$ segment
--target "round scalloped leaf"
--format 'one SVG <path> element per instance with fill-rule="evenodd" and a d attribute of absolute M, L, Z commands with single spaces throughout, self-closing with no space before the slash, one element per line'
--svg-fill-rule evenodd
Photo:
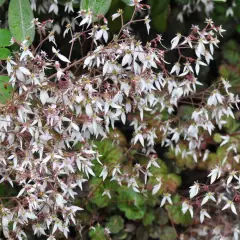
<path fill-rule="evenodd" d="M 34 17 L 29 0 L 11 0 L 9 6 L 8 15 L 9 25 L 10 31 L 13 37 L 19 42 L 21 42 L 27 38 L 29 38 L 30 43 L 34 40 L 35 32 L 35 28 L 36 27 L 32 26 L 31 22 L 34 18 Z"/>
<path fill-rule="evenodd" d="M 11 54 L 10 50 L 6 48 L 0 48 L 0 60 L 6 60 Z"/>
<path fill-rule="evenodd" d="M 110 217 L 106 225 L 109 229 L 111 233 L 115 234 L 121 231 L 124 227 L 124 221 L 122 217 L 120 216 L 115 215 L 115 216 Z"/>
<path fill-rule="evenodd" d="M 83 9 L 88 10 L 88 9 L 92 10 L 95 15 L 105 15 L 108 11 L 110 7 L 112 0 L 82 0 L 80 4 L 80 9 Z M 95 18 L 94 20 L 96 20 Z"/>
<path fill-rule="evenodd" d="M 135 192 L 131 189 L 130 188 L 126 188 L 120 187 L 122 188 L 118 189 L 119 194 L 118 197 L 117 206 L 120 210 L 124 212 L 126 217 L 131 220 L 133 220 L 142 219 L 144 216 L 146 212 L 146 206 L 144 197 L 142 194 Z"/>
<path fill-rule="evenodd" d="M 0 104 L 4 104 L 11 98 L 13 90 L 10 84 L 9 83 L 9 77 L 7 76 L 0 76 Z"/>
<path fill-rule="evenodd" d="M 96 229 L 92 229 L 89 231 L 89 235 L 90 239 L 95 240 L 108 240 L 107 236 L 105 235 L 104 228 L 100 226 L 98 226 L 96 227 L 94 228 Z"/>
<path fill-rule="evenodd" d="M 0 47 L 5 47 L 10 45 L 11 44 L 10 42 L 11 38 L 11 34 L 9 30 L 7 29 L 0 29 Z"/>

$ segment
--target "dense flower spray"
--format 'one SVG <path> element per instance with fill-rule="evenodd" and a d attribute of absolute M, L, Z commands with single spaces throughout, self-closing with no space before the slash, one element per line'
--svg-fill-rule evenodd
<path fill-rule="evenodd" d="M 44 235 L 49 240 L 54 240 L 57 233 L 61 232 L 67 239 L 69 232 L 69 226 L 76 223 L 75 215 L 77 211 L 84 211 L 84 202 L 78 206 L 74 205 L 74 200 L 83 189 L 83 184 L 93 177 L 105 179 L 110 178 L 120 185 L 126 185 L 138 194 L 144 194 L 148 180 L 154 178 L 156 183 L 150 190 L 153 195 L 157 194 L 164 184 L 164 179 L 155 176 L 150 172 L 150 167 L 161 168 L 156 161 L 154 147 L 157 136 L 161 135 L 161 144 L 172 149 L 177 154 L 192 155 L 195 162 L 206 160 L 208 151 L 202 147 L 204 133 L 211 135 L 216 127 L 220 128 L 226 123 L 224 117 L 234 117 L 233 109 L 238 106 L 239 98 L 229 91 L 230 84 L 226 79 L 222 79 L 203 91 L 196 91 L 203 84 L 197 80 L 202 67 L 208 65 L 213 58 L 214 48 L 218 46 L 218 38 L 224 31 L 221 26 L 215 26 L 211 19 L 206 19 L 206 26 L 202 29 L 193 25 L 188 36 L 179 33 L 173 38 L 169 48 L 163 47 L 161 35 L 143 45 L 131 32 L 131 23 L 142 22 L 146 27 L 146 32 L 150 31 L 150 16 L 135 20 L 135 13 L 149 8 L 138 0 L 129 2 L 136 9 L 130 21 L 123 25 L 118 35 L 109 40 L 107 20 L 100 16 L 99 23 L 94 22 L 96 17 L 90 9 L 81 10 L 77 19 L 82 29 L 81 33 L 75 33 L 72 25 L 68 24 L 63 34 L 71 34 L 72 38 L 70 45 L 83 36 L 93 39 L 92 50 L 87 56 L 75 61 L 71 59 L 72 49 L 67 57 L 57 49 L 53 31 L 34 49 L 30 49 L 27 39 L 20 44 L 20 51 L 6 61 L 6 72 L 10 77 L 10 83 L 15 90 L 13 98 L 2 107 L 0 115 L 0 181 L 19 188 L 18 194 L 9 200 L 13 203 L 10 209 L 1 199 L 0 211 L 1 225 L 6 239 L 23 239 L 26 235 L 24 229 L 27 224 L 31 225 L 34 234 L 38 236 Z M 129 173 L 121 168 L 121 164 L 109 165 L 105 164 L 92 140 L 107 138 L 111 130 L 115 128 L 117 122 L 130 125 L 134 130 L 131 141 L 132 145 L 141 144 L 143 153 L 149 160 L 146 166 L 137 163 Z M 214 185 L 207 188 L 196 181 L 190 188 L 190 200 L 183 200 L 182 213 L 199 214 L 201 223 L 211 216 L 204 207 L 207 202 L 223 200 L 222 210 L 229 209 L 236 215 L 237 212 L 234 201 L 237 194 L 231 199 L 214 191 Z M 197 96 L 201 101 L 189 120 L 182 124 L 175 113 L 180 103 L 187 99 L 193 100 Z M 214 184 L 216 180 L 227 173 L 226 158 L 209 173 L 210 184 Z M 230 136 L 222 136 L 223 144 L 229 145 L 225 158 L 233 154 L 239 162 L 237 146 L 232 141 Z M 165 56 L 170 51 L 177 51 L 180 59 L 175 63 L 166 62 Z M 231 171 L 224 188 L 230 187 L 234 178 L 240 183 L 238 171 Z M 42 34 L 46 34 L 46 24 L 34 19 L 33 23 Z M 76 77 L 69 71 L 77 65 L 85 69 L 84 74 Z M 172 204 L 171 193 L 165 191 L 160 205 Z M 48 53 L 41 50 L 42 43 L 47 40 L 52 43 L 52 52 Z M 188 151 L 182 150 L 179 142 L 181 138 L 188 143 Z M 51 5 L 48 11 L 58 13 L 58 7 L 56 0 Z M 98 162 L 101 166 L 100 174 L 96 175 L 92 167 Z M 197 58 L 185 56 L 185 49 L 191 49 Z M 123 13 L 120 9 L 111 19 L 123 18 Z M 105 189 L 102 194 L 111 199 L 111 190 Z M 65 5 L 65 11 L 72 12 L 72 6 L 70 2 Z M 199 204 L 194 203 L 200 193 L 204 193 Z M 155 120 L 154 126 L 149 123 L 149 116 Z M 144 174 L 144 182 L 139 182 L 139 175 Z M 161 116 L 164 111 L 170 116 L 166 119 Z M 127 119 L 131 113 L 135 113 L 134 119 Z M 47 74 L 48 69 L 56 71 L 51 75 Z M 194 212 L 195 208 L 201 208 L 200 213 Z M 107 235 L 110 235 L 109 229 L 105 229 Z M 79 142 L 81 147 L 74 148 Z M 240 187 L 238 183 L 233 189 Z M 31 7 L 35 8 L 34 0 Z"/>

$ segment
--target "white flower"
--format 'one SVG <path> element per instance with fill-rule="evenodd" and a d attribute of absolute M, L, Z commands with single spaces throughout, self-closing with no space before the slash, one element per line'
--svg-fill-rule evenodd
<path fill-rule="evenodd" d="M 234 203 L 230 200 L 228 200 L 226 205 L 221 209 L 224 210 L 230 207 L 232 212 L 237 215 L 237 213 Z"/>
<path fill-rule="evenodd" d="M 226 12 L 226 17 L 232 16 L 233 18 L 234 14 L 232 7 L 229 7 Z"/>
<path fill-rule="evenodd" d="M 42 91 L 40 91 L 40 99 L 43 105 L 45 105 L 45 103 L 49 100 L 49 96 L 46 90 Z"/>
<path fill-rule="evenodd" d="M 185 76 L 190 72 L 194 73 L 192 72 L 194 72 L 192 67 L 190 63 L 191 62 L 186 62 L 184 65 L 184 67 L 183 72 L 179 75 L 180 77 Z"/>
<path fill-rule="evenodd" d="M 240 157 L 240 155 L 237 155 L 233 157 L 236 162 L 239 163 Z"/>
<path fill-rule="evenodd" d="M 191 37 L 185 37 L 185 40 L 180 44 L 182 45 L 186 44 L 187 42 L 190 47 L 191 48 L 193 48 L 192 44 L 192 40 Z"/>
<path fill-rule="evenodd" d="M 13 68 L 12 65 L 17 65 L 17 63 L 13 61 L 11 56 L 9 56 L 6 61 L 7 63 L 7 71 L 9 75 L 13 72 Z"/>
<path fill-rule="evenodd" d="M 200 61 L 202 60 L 198 58 L 196 61 L 195 68 L 196 73 L 198 76 L 200 69 L 200 65 L 205 66 L 207 66 L 204 62 Z"/>
<path fill-rule="evenodd" d="M 162 178 L 156 178 L 156 179 L 158 182 L 158 184 L 154 185 L 152 191 L 152 195 L 155 195 L 160 189 L 162 185 Z"/>
<path fill-rule="evenodd" d="M 134 139 L 134 144 L 138 143 L 137 142 L 137 141 L 141 141 L 140 142 L 144 148 L 144 140 L 143 136 L 141 132 L 140 132 L 138 133 L 137 133 Z"/>
<path fill-rule="evenodd" d="M 61 60 L 68 63 L 71 63 L 65 56 L 59 53 L 59 50 L 56 50 L 53 46 L 52 48 L 52 52 Z"/>
<path fill-rule="evenodd" d="M 101 172 L 99 177 L 103 177 L 103 182 L 105 180 L 108 175 L 108 171 L 107 166 L 103 166 L 103 168 Z"/>
<path fill-rule="evenodd" d="M 221 79 L 224 86 L 226 92 L 229 94 L 229 93 L 228 89 L 232 86 L 229 81 L 228 81 L 223 78 Z"/>
<path fill-rule="evenodd" d="M 223 29 L 221 25 L 217 28 L 218 33 L 219 31 L 220 36 L 222 36 L 223 38 L 222 33 L 226 31 L 226 30 Z"/>
<path fill-rule="evenodd" d="M 210 218 L 211 218 L 209 214 L 207 213 L 206 209 L 202 209 L 200 212 L 200 222 L 203 223 L 205 217 Z"/>
<path fill-rule="evenodd" d="M 213 58 L 209 51 L 206 50 L 204 53 L 204 55 L 205 59 L 208 64 L 211 62 L 209 61 L 214 59 Z"/>
<path fill-rule="evenodd" d="M 210 97 L 208 99 L 207 104 L 210 106 L 217 106 L 218 103 L 223 104 L 224 97 L 220 94 L 218 90 L 214 90 Z"/>
<path fill-rule="evenodd" d="M 88 24 L 87 27 L 88 28 L 92 22 L 93 15 L 92 11 L 88 10 L 89 11 L 82 10 L 84 11 L 80 11 L 80 16 L 84 17 L 83 18 L 81 22 L 80 21 L 80 26 L 85 25 L 83 24 Z"/>
<path fill-rule="evenodd" d="M 58 13 L 58 7 L 57 3 L 53 2 L 52 3 L 49 8 L 49 12 L 48 10 L 49 14 L 50 12 L 54 12 L 55 15 L 59 14 Z"/>
<path fill-rule="evenodd" d="M 111 199 L 111 197 L 110 190 L 106 189 L 105 189 L 102 195 L 103 197 L 104 195 L 108 196 L 109 199 Z"/>
<path fill-rule="evenodd" d="M 208 44 L 208 43 L 204 37 L 201 37 L 198 42 L 198 44 L 195 50 L 195 52 L 199 59 L 200 58 L 202 57 L 200 56 L 205 54 L 205 45 L 203 44 Z"/>
<path fill-rule="evenodd" d="M 65 207 L 64 206 L 65 201 L 66 202 L 63 197 L 60 193 L 57 193 L 56 196 L 56 205 L 60 207 L 61 208 Z"/>
<path fill-rule="evenodd" d="M 206 193 L 204 198 L 203 199 L 201 203 L 201 207 L 202 206 L 207 203 L 209 199 L 210 199 L 215 202 L 216 202 L 216 200 L 214 196 L 214 193 L 210 192 Z"/>
<path fill-rule="evenodd" d="M 122 9 L 121 11 L 120 9 L 116 12 L 118 13 L 113 14 L 112 17 L 112 21 L 113 21 L 120 16 L 121 16 Z"/>
<path fill-rule="evenodd" d="M 233 230 L 233 234 L 234 240 L 239 240 L 239 237 L 240 231 L 237 225 Z"/>
<path fill-rule="evenodd" d="M 182 35 L 179 33 L 175 36 L 177 37 L 174 37 L 171 41 L 171 46 L 172 44 L 171 49 L 173 49 L 178 45 L 179 41 L 180 40 Z"/>
<path fill-rule="evenodd" d="M 189 211 L 192 218 L 193 218 L 193 207 L 190 205 L 189 204 L 187 201 L 184 201 L 182 204 L 182 209 L 181 209 L 184 215 L 187 211 Z"/>
<path fill-rule="evenodd" d="M 152 165 L 158 168 L 160 168 L 160 167 L 156 160 L 158 160 L 154 157 L 151 157 L 151 158 L 148 163 L 147 165 L 147 169 L 149 169 Z"/>
<path fill-rule="evenodd" d="M 183 13 L 181 12 L 179 12 L 177 16 L 177 20 L 179 20 L 182 24 L 183 22 Z"/>
<path fill-rule="evenodd" d="M 73 1 L 72 0 L 67 2 L 66 1 L 64 11 L 70 13 L 70 12 L 74 12 L 73 7 Z"/>
<path fill-rule="evenodd" d="M 105 25 L 100 27 L 102 28 L 96 32 L 96 40 L 99 40 L 102 36 L 104 40 L 106 43 L 108 40 L 108 34 L 107 30 L 109 30 L 109 28 Z"/>
<path fill-rule="evenodd" d="M 130 51 L 128 51 L 124 56 L 122 60 L 122 66 L 125 66 L 126 64 L 130 65 L 131 64 L 133 59 L 132 55 Z"/>
<path fill-rule="evenodd" d="M 175 62 L 175 64 L 171 70 L 170 74 L 173 74 L 175 71 L 177 76 L 178 76 L 180 72 L 180 65 L 178 61 L 176 64 Z"/>
<path fill-rule="evenodd" d="M 78 176 L 76 183 L 77 183 L 81 190 L 83 190 L 83 188 L 82 184 L 85 182 L 87 182 L 87 179 L 84 179 L 83 176 L 79 175 L 81 176 Z"/>
<path fill-rule="evenodd" d="M 144 22 L 145 22 L 148 34 L 149 34 L 150 28 L 151 28 L 149 22 L 150 24 L 151 19 L 150 21 L 149 16 L 146 16 L 144 20 Z"/>
<path fill-rule="evenodd" d="M 18 70 L 22 73 L 26 75 L 31 75 L 30 71 L 26 68 L 24 67 L 19 67 Z"/>
<path fill-rule="evenodd" d="M 167 193 L 164 193 L 163 195 L 163 199 L 162 199 L 160 207 L 164 206 L 166 202 L 166 201 L 170 204 L 172 205 L 173 204 L 171 198 L 171 194 Z"/>
<path fill-rule="evenodd" d="M 46 235 L 45 230 L 44 232 L 44 228 L 42 224 L 35 224 L 37 225 L 33 225 L 32 227 L 34 231 L 34 235 L 37 235 L 38 237 L 42 235 Z"/>
<path fill-rule="evenodd" d="M 190 198 L 191 198 L 195 197 L 198 193 L 200 189 L 200 187 L 199 183 L 195 182 L 193 186 L 190 187 L 190 192 L 189 190 L 190 194 Z"/>
<path fill-rule="evenodd" d="M 216 179 L 220 178 L 222 171 L 221 167 L 220 166 L 216 166 L 215 168 L 211 170 L 210 174 L 207 176 L 212 178 L 211 179 L 210 183 L 212 184 Z"/>
<path fill-rule="evenodd" d="M 220 146 L 222 146 L 228 143 L 230 139 L 230 136 L 228 135 L 224 136 L 221 136 L 221 137 L 223 140 Z"/>
<path fill-rule="evenodd" d="M 232 181 L 234 177 L 236 180 L 240 180 L 239 179 L 236 174 L 238 173 L 238 172 L 234 170 L 230 172 L 227 180 L 227 187 Z"/>
<path fill-rule="evenodd" d="M 33 54 L 32 53 L 28 48 L 26 45 L 22 44 L 21 50 L 22 49 L 23 50 L 20 57 L 20 61 L 21 61 L 27 57 L 25 56 L 29 56 L 30 58 L 34 58 Z"/>

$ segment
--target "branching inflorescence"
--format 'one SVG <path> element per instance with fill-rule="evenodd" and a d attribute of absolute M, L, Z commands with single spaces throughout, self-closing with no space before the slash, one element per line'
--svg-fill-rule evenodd
<path fill-rule="evenodd" d="M 1 182 L 7 182 L 13 187 L 18 186 L 18 195 L 7 199 L 2 198 L 0 207 L 2 228 L 5 237 L 9 239 L 23 239 L 25 235 L 24 229 L 27 224 L 31 225 L 36 236 L 45 235 L 51 240 L 55 239 L 56 233 L 61 231 L 67 239 L 70 224 L 76 224 L 75 215 L 77 211 L 84 210 L 84 201 L 78 206 L 74 205 L 74 199 L 83 188 L 83 184 L 90 178 L 110 178 L 120 185 L 125 185 L 142 195 L 146 190 L 156 194 L 164 184 L 164 179 L 156 178 L 156 183 L 150 190 L 145 188 L 148 180 L 156 177 L 150 172 L 150 167 L 160 168 L 156 160 L 154 147 L 157 138 L 161 137 L 162 146 L 171 148 L 175 153 L 184 156 L 191 155 L 196 162 L 206 160 L 209 150 L 202 147 L 205 134 L 211 135 L 216 126 L 221 129 L 226 122 L 224 117 L 234 117 L 233 110 L 237 107 L 240 99 L 229 91 L 230 83 L 223 78 L 207 88 L 199 91 L 197 87 L 203 85 L 198 80 L 199 71 L 213 59 L 214 49 L 219 43 L 218 36 L 224 32 L 221 26 L 215 26 L 211 19 L 207 19 L 205 27 L 201 29 L 197 26 L 193 26 L 188 36 L 184 36 L 179 33 L 172 39 L 170 48 L 165 48 L 160 35 L 143 45 L 131 32 L 131 25 L 137 22 L 142 22 L 150 32 L 150 20 L 148 16 L 142 19 L 135 19 L 135 14 L 148 8 L 138 0 L 131 2 L 135 10 L 130 22 L 124 24 L 122 10 L 113 15 L 113 19 L 122 18 L 122 27 L 119 33 L 109 41 L 108 25 L 104 17 L 99 17 L 99 23 L 94 22 L 96 17 L 90 9 L 80 11 L 79 16 L 82 32 L 75 32 L 68 24 L 64 35 L 71 34 L 72 38 L 70 46 L 84 36 L 93 39 L 92 51 L 82 58 L 72 62 L 72 47 L 67 58 L 58 50 L 52 32 L 44 38 L 37 48 L 30 48 L 27 39 L 20 44 L 21 50 L 6 61 L 6 72 L 10 77 L 10 82 L 15 91 L 11 100 L 2 106 L 0 117 L 0 170 Z M 200 210 L 200 221 L 211 217 L 204 207 L 208 201 L 223 203 L 222 210 L 230 208 L 234 214 L 238 214 L 234 203 L 238 187 L 233 188 L 236 194 L 230 200 L 220 192 L 230 186 L 233 179 L 240 179 L 237 171 L 231 170 L 228 178 L 217 192 L 214 183 L 230 169 L 225 163 L 229 155 L 233 154 L 237 162 L 239 161 L 238 151 L 230 136 L 222 136 L 223 140 L 222 144 L 231 143 L 221 164 L 215 167 L 209 175 L 211 185 L 207 186 L 196 182 L 190 188 L 190 200 L 183 199 L 182 208 L 183 213 L 189 212 L 194 217 L 194 208 Z M 149 158 L 148 165 L 134 164 L 129 172 L 121 168 L 121 164 L 104 164 L 92 140 L 106 138 L 118 122 L 133 127 L 132 145 L 141 144 L 142 153 Z M 180 103 L 194 101 L 197 106 L 190 119 L 183 123 L 176 113 Z M 177 51 L 179 58 L 176 63 L 169 63 L 164 57 L 171 51 Z M 41 23 L 36 18 L 33 23 L 43 37 L 46 32 L 46 22 Z M 52 42 L 52 53 L 47 53 L 40 49 L 46 40 Z M 161 206 L 167 203 L 172 204 L 171 191 L 163 194 Z M 75 66 L 84 68 L 84 73 L 76 77 L 71 71 Z M 92 168 L 97 162 L 101 164 L 101 172 L 98 176 Z M 179 143 L 180 139 L 188 143 L 187 151 L 182 149 Z M 196 57 L 185 56 L 186 49 L 191 50 Z M 107 189 L 102 193 L 111 199 L 111 191 Z M 139 181 L 139 174 L 144 175 L 144 181 Z M 154 119 L 155 125 L 149 123 L 149 118 Z M 49 75 L 48 70 L 56 71 Z M 165 111 L 168 117 L 162 118 Z M 73 148 L 77 144 L 81 145 L 77 148 Z M 12 230 L 8 228 L 12 223 Z"/>

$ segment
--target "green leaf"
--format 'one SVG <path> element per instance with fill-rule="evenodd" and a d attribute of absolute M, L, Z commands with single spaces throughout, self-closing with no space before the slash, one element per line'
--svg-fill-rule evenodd
<path fill-rule="evenodd" d="M 29 38 L 30 43 L 34 40 L 35 32 L 35 27 L 32 27 L 31 21 L 35 18 L 34 17 L 29 0 L 11 0 L 9 6 L 8 15 L 9 25 L 10 31 L 13 37 L 19 42 L 21 42 L 27 38 Z"/>
<path fill-rule="evenodd" d="M 0 47 L 5 47 L 10 45 L 11 35 L 10 31 L 7 29 L 0 29 Z"/>
<path fill-rule="evenodd" d="M 142 219 L 144 216 L 146 212 L 146 208 L 145 199 L 143 195 L 139 193 L 134 192 L 132 189 L 128 188 L 120 187 L 122 188 L 118 189 L 119 194 L 118 197 L 117 206 L 120 210 L 124 212 L 126 217 L 131 220 L 133 220 Z"/>
<path fill-rule="evenodd" d="M 6 60 L 11 54 L 10 50 L 6 48 L 0 48 L 0 60 Z"/>
<path fill-rule="evenodd" d="M 6 1 L 7 0 L 0 0 L 0 6 L 2 6 Z"/>
<path fill-rule="evenodd" d="M 1 104 L 5 104 L 11 97 L 13 90 L 10 84 L 9 85 L 9 80 L 10 80 L 8 76 L 0 76 L 0 102 Z"/>
<path fill-rule="evenodd" d="M 122 161 L 125 159 L 123 153 L 123 149 L 115 144 L 114 144 L 112 140 L 108 139 L 106 139 L 102 141 L 95 141 L 94 143 L 97 147 L 99 154 L 101 155 L 100 160 L 104 165 L 121 163 L 121 159 Z M 99 175 L 102 170 L 102 168 L 99 163 L 96 162 L 96 163 L 93 169 L 96 175 Z"/>
<path fill-rule="evenodd" d="M 166 208 L 168 212 L 170 219 L 176 224 L 188 225 L 192 223 L 192 219 L 189 212 L 188 212 L 185 214 L 183 214 L 181 208 L 182 210 L 182 204 L 178 195 L 175 195 L 172 200 L 173 200 L 173 205 L 167 205 Z"/>
<path fill-rule="evenodd" d="M 106 225 L 109 229 L 111 233 L 115 234 L 121 231 L 124 227 L 124 221 L 122 217 L 120 216 L 116 216 L 118 215 L 110 217 Z"/>
<path fill-rule="evenodd" d="M 166 184 L 170 185 L 167 187 L 173 191 L 178 187 L 181 186 L 182 182 L 181 177 L 175 174 L 171 173 L 167 175 Z M 171 185 L 172 187 L 169 186 Z M 175 189 L 172 189 L 173 188 Z"/>
<path fill-rule="evenodd" d="M 112 0 L 82 0 L 80 4 L 80 9 L 84 9 L 86 10 L 91 9 L 93 11 L 95 15 L 105 15 L 108 11 L 110 7 L 111 3 Z"/>
<path fill-rule="evenodd" d="M 187 105 L 182 105 L 178 108 L 178 112 L 177 114 L 180 119 L 185 122 L 186 121 L 192 120 L 191 119 L 193 111 L 194 113 L 195 108 L 191 106 Z"/>
<path fill-rule="evenodd" d="M 156 221 L 159 225 L 163 225 L 162 226 L 167 224 L 169 220 L 169 218 L 167 212 L 162 208 L 158 208 L 155 212 L 156 217 Z"/>
<path fill-rule="evenodd" d="M 93 196 L 90 198 L 90 202 L 95 204 L 100 208 L 106 207 L 107 206 L 111 203 L 111 199 L 109 199 L 109 197 L 105 195 L 103 197 L 102 195 L 105 189 L 110 189 L 110 192 L 113 199 L 114 195 L 114 189 L 118 188 L 117 187 L 117 183 L 113 181 L 109 181 L 105 180 L 103 183 L 101 178 L 93 178 L 89 181 L 90 183 L 91 192 L 94 192 Z"/>
<path fill-rule="evenodd" d="M 155 217 L 153 209 L 149 209 L 144 216 L 143 220 L 142 221 L 144 226 L 152 225 L 152 224 L 155 219 Z"/>
<path fill-rule="evenodd" d="M 168 15 L 169 11 L 167 7 L 165 10 L 166 11 L 153 15 L 152 20 L 152 25 L 154 29 L 158 32 L 165 32 L 165 31 L 167 27 L 167 23 Z"/>
<path fill-rule="evenodd" d="M 237 27 L 237 32 L 240 33 L 240 24 L 238 24 Z"/>
<path fill-rule="evenodd" d="M 149 235 L 148 230 L 141 226 L 139 226 L 136 232 L 136 239 L 147 240 L 149 240 Z"/>
<path fill-rule="evenodd" d="M 169 240 L 173 240 L 177 239 L 177 235 L 176 230 L 172 227 L 167 226 L 162 229 L 161 230 L 159 238 L 160 237 L 159 239 Z"/>
<path fill-rule="evenodd" d="M 131 2 L 131 0 L 120 0 L 126 4 L 130 4 Z"/>
<path fill-rule="evenodd" d="M 155 16 L 160 14 L 160 13 L 164 12 L 167 7 L 168 7 L 169 1 L 170 0 L 160 0 L 162 1 L 156 0 L 149 0 L 148 3 L 151 7 L 151 14 Z"/>
<path fill-rule="evenodd" d="M 105 236 L 104 228 L 100 226 L 96 226 L 98 227 L 95 227 L 95 229 L 91 229 L 91 231 L 89 231 L 89 235 L 90 239 L 95 240 L 105 240 L 109 239 Z"/>

